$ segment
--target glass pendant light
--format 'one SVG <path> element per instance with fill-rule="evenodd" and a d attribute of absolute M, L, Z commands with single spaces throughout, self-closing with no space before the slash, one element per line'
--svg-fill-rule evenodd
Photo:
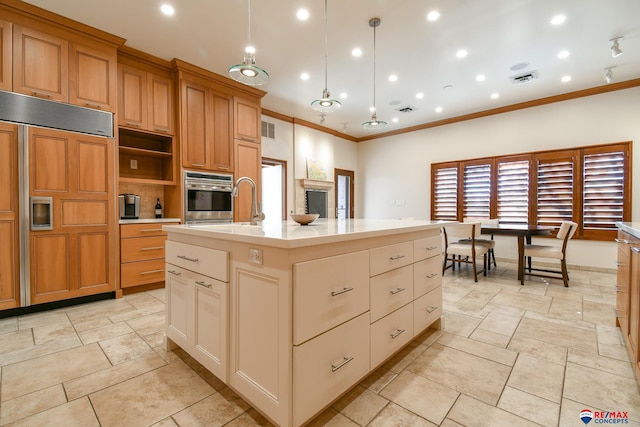
<path fill-rule="evenodd" d="M 245 50 L 243 63 L 234 65 L 229 68 L 229 76 L 235 80 L 248 85 L 262 85 L 267 83 L 269 79 L 269 75 L 267 71 L 255 65 L 255 49 L 251 44 L 251 0 L 248 0 L 248 25 L 247 46 Z"/>
<path fill-rule="evenodd" d="M 376 28 L 380 25 L 381 21 L 379 18 L 373 18 L 369 20 L 369 26 L 373 28 L 374 32 L 373 53 L 373 111 L 372 116 L 370 120 L 362 123 L 362 127 L 366 129 L 377 129 L 387 125 L 387 122 L 377 119 L 376 109 L 375 90 L 375 79 L 376 75 L 375 70 L 375 64 Z"/>
<path fill-rule="evenodd" d="M 325 34 L 325 87 L 323 91 L 322 98 L 314 100 L 311 104 L 313 109 L 322 113 L 327 113 L 332 112 L 337 110 L 341 107 L 341 103 L 335 99 L 331 99 L 329 91 L 327 87 L 327 27 L 327 0 L 325 0 L 324 30 Z"/>

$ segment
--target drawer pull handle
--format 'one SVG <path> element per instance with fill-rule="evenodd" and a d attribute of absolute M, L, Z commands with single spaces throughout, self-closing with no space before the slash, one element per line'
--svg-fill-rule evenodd
<path fill-rule="evenodd" d="M 617 285 L 617 284 L 614 286 L 615 290 L 616 293 L 623 292 L 623 290 L 619 289 Z"/>
<path fill-rule="evenodd" d="M 355 358 L 352 357 L 344 357 L 343 360 L 339 364 L 335 365 L 331 365 L 332 371 L 333 372 L 337 371 L 339 369 L 345 365 L 350 362 Z"/>
<path fill-rule="evenodd" d="M 142 275 L 145 275 L 159 273 L 164 271 L 163 269 L 159 269 L 157 270 L 152 270 L 139 273 Z"/>
<path fill-rule="evenodd" d="M 212 284 L 208 284 L 203 281 L 195 281 L 195 283 L 199 285 L 207 288 L 211 288 L 212 286 Z"/>
<path fill-rule="evenodd" d="M 436 249 L 439 247 L 437 246 L 431 246 L 426 248 L 427 251 L 431 251 Z"/>
<path fill-rule="evenodd" d="M 426 277 L 428 279 L 430 279 L 438 275 L 437 273 L 429 273 L 431 274 L 427 274 Z"/>
<path fill-rule="evenodd" d="M 157 228 L 155 229 L 141 229 L 140 232 L 162 232 L 162 229 Z"/>
<path fill-rule="evenodd" d="M 621 243 L 628 244 L 629 242 L 629 241 L 625 239 L 620 239 L 616 238 L 614 239 L 616 243 Z"/>
<path fill-rule="evenodd" d="M 397 294 L 405 290 L 405 288 L 401 288 L 399 287 L 394 290 L 392 290 L 389 292 L 393 295 Z"/>
<path fill-rule="evenodd" d="M 161 132 L 168 132 L 169 130 L 168 128 L 156 127 L 155 126 L 155 130 Z"/>
<path fill-rule="evenodd" d="M 430 307 L 426 309 L 427 313 L 429 313 L 429 314 L 436 310 L 439 307 L 433 306 Z"/>
<path fill-rule="evenodd" d="M 142 248 L 139 250 L 144 251 L 159 250 L 164 249 L 164 246 L 160 246 L 156 247 L 152 247 Z"/>
<path fill-rule="evenodd" d="M 196 258 L 190 258 L 186 256 L 182 255 L 178 255 L 177 258 L 183 259 L 187 261 L 193 262 L 197 262 L 200 261 Z"/>
<path fill-rule="evenodd" d="M 181 272 L 174 271 L 172 270 L 168 270 L 168 272 L 176 276 L 180 276 L 181 274 Z"/>
<path fill-rule="evenodd" d="M 192 163 L 192 166 L 197 167 L 204 167 L 204 164 L 194 163 Z"/>
<path fill-rule="evenodd" d="M 127 121 L 125 122 L 127 126 L 136 127 L 140 127 L 140 124 L 138 123 Z"/>
<path fill-rule="evenodd" d="M 346 287 L 341 290 L 337 291 L 332 291 L 331 294 L 332 296 L 336 296 L 353 290 L 355 288 L 350 287 Z"/>
<path fill-rule="evenodd" d="M 625 265 L 625 263 L 618 261 L 616 261 L 616 266 L 619 266 L 617 267 Z"/>
<path fill-rule="evenodd" d="M 48 99 L 52 98 L 52 95 L 44 93 L 33 91 L 32 94 L 32 96 Z"/>
<path fill-rule="evenodd" d="M 393 261 L 404 258 L 406 256 L 404 255 L 397 255 L 389 257 L 390 260 Z"/>
<path fill-rule="evenodd" d="M 399 329 L 392 333 L 390 335 L 392 339 L 394 339 L 400 335 L 405 332 L 405 329 Z"/>
<path fill-rule="evenodd" d="M 85 106 L 89 108 L 100 109 L 102 109 L 102 106 L 98 104 L 85 103 Z"/>

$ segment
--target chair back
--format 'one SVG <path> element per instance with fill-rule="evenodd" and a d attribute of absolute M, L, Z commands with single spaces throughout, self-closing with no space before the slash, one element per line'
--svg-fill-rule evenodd
<path fill-rule="evenodd" d="M 463 219 L 463 224 L 476 224 L 475 231 L 475 237 L 480 237 L 481 235 L 481 226 L 491 220 L 484 219 L 471 217 L 467 217 Z M 466 237 L 470 239 L 470 236 Z"/>
<path fill-rule="evenodd" d="M 480 222 L 466 222 L 464 223 L 457 223 L 443 226 L 443 230 L 445 239 L 445 244 L 447 244 L 447 241 L 451 242 L 456 241 L 462 239 L 475 239 L 476 236 L 480 229 Z"/>
<path fill-rule="evenodd" d="M 563 221 L 560 226 L 556 238 L 564 240 L 564 239 L 569 240 L 573 237 L 577 229 L 577 223 L 570 221 Z"/>

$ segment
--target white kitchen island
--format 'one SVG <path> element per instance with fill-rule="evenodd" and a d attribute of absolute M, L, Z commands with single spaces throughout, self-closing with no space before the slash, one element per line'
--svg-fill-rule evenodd
<path fill-rule="evenodd" d="M 281 426 L 298 426 L 308 421 L 427 328 L 442 326 L 441 250 L 440 224 L 424 221 L 402 220 L 319 220 L 305 227 L 290 221 L 264 223 L 258 226 L 238 224 L 162 226 L 168 233 L 166 248 L 167 346 L 179 345 L 274 423 Z"/>

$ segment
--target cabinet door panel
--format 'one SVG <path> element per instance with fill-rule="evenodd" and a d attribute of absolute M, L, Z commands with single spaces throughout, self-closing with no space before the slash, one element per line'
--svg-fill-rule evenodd
<path fill-rule="evenodd" d="M 107 145 L 100 143 L 95 143 L 79 139 L 77 145 L 78 167 L 74 169 L 78 172 L 76 172 L 77 186 L 78 192 L 85 193 L 89 193 L 106 194 L 109 187 L 109 181 L 108 159 L 109 151 Z"/>
<path fill-rule="evenodd" d="M 261 146 L 258 144 L 236 140 L 235 143 L 235 177 L 241 177 L 246 176 L 252 178 L 256 184 L 257 196 L 259 202 L 261 198 L 260 190 L 261 186 Z M 238 196 L 234 200 L 234 221 L 238 222 L 249 221 L 251 214 L 251 193 L 249 184 L 243 183 Z"/>
<path fill-rule="evenodd" d="M 115 111 L 116 106 L 117 64 L 116 52 L 115 48 L 109 52 L 72 43 L 69 74 L 70 90 L 69 94 L 70 102 L 82 106 L 100 109 L 106 111 Z"/>
<path fill-rule="evenodd" d="M 17 238 L 15 221 L 0 221 L 0 252 L 2 255 L 0 258 L 0 310 L 4 309 L 13 308 L 18 306 L 18 288 L 19 290 L 17 263 L 18 258 L 17 247 Z"/>
<path fill-rule="evenodd" d="M 54 135 L 50 132 L 39 129 L 34 131 L 31 139 L 30 158 L 30 170 L 33 177 L 31 181 L 32 188 L 34 192 L 49 191 L 69 191 L 69 160 L 68 156 L 69 148 L 69 135 L 61 132 Z"/>
<path fill-rule="evenodd" d="M 67 293 L 70 289 L 70 274 L 69 270 L 70 250 L 68 236 L 52 234 L 34 235 L 32 232 L 31 247 L 31 294 L 32 300 L 39 297 L 46 299 L 49 295 L 59 293 Z"/>
<path fill-rule="evenodd" d="M 260 116 L 261 113 L 259 104 L 251 101 L 236 97 L 234 101 L 235 109 L 235 138 L 253 142 L 260 142 L 260 127 L 261 123 Z"/>
<path fill-rule="evenodd" d="M 107 233 L 85 233 L 78 236 L 78 289 L 88 288 L 101 285 L 108 285 L 110 258 L 108 240 L 109 237 Z"/>
<path fill-rule="evenodd" d="M 188 318 L 191 313 L 188 307 L 189 296 L 188 295 L 188 287 L 186 275 L 186 271 L 170 264 L 166 264 L 165 289 L 166 287 L 166 312 L 167 336 L 178 345 L 184 348 L 188 348 L 188 341 L 187 337 L 188 331 Z"/>
<path fill-rule="evenodd" d="M 119 65 L 119 77 L 118 82 L 119 88 L 118 109 L 119 117 L 118 121 L 119 125 L 129 127 L 145 129 L 147 126 L 147 94 L 146 73 L 141 70 L 123 65 Z"/>
<path fill-rule="evenodd" d="M 15 24 L 13 33 L 14 55 L 13 69 L 14 91 L 22 93 L 59 101 L 68 102 L 68 86 L 69 64 L 68 57 L 69 49 L 68 42 L 64 39 L 24 27 Z"/>
<path fill-rule="evenodd" d="M 12 91 L 12 76 L 12 24 L 8 22 L 0 20 L 0 90 Z"/>
<path fill-rule="evenodd" d="M 149 73 L 147 74 L 148 88 L 148 120 L 149 130 L 156 132 L 160 132 L 169 134 L 173 134 L 173 109 L 172 105 L 173 95 L 173 84 L 171 79 Z"/>
<path fill-rule="evenodd" d="M 183 166 L 189 168 L 209 168 L 209 145 L 208 141 L 209 131 L 207 123 L 207 114 L 209 110 L 207 98 L 208 93 L 207 89 L 199 85 L 189 82 L 183 82 L 182 89 L 182 148 Z"/>
<path fill-rule="evenodd" d="M 19 307 L 19 257 L 18 226 L 19 218 L 18 195 L 18 173 L 17 154 L 18 148 L 17 127 L 9 124 L 0 123 L 0 255 L 0 310 Z"/>
<path fill-rule="evenodd" d="M 194 301 L 195 311 L 193 333 L 194 357 L 215 375 L 224 381 L 228 381 L 227 368 L 227 314 L 227 284 L 202 276 L 195 280 Z"/>
<path fill-rule="evenodd" d="M 214 93 L 212 97 L 213 113 L 213 168 L 220 171 L 228 172 L 233 170 L 233 140 L 231 130 L 233 125 L 232 112 L 232 101 L 230 97 L 219 95 Z"/>

